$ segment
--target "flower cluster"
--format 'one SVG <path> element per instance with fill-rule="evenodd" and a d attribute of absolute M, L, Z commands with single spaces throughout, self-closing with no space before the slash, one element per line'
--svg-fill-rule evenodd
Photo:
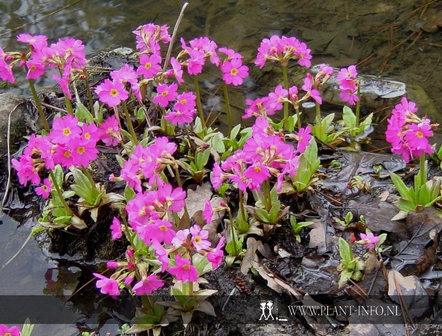
<path fill-rule="evenodd" d="M 93 123 L 79 123 L 78 119 L 70 114 L 63 117 L 56 117 L 53 122 L 51 132 L 47 135 L 41 136 L 31 135 L 27 146 L 18 160 L 12 158 L 12 163 L 17 172 L 20 184 L 25 185 L 30 181 L 33 184 L 38 185 L 41 181 L 40 173 L 45 169 L 54 169 L 55 165 L 59 164 L 63 167 L 69 168 L 74 165 L 81 167 L 88 167 L 91 161 L 97 158 L 98 151 L 95 146 L 100 139 L 105 143 L 110 144 L 114 143 L 113 139 L 120 136 L 119 129 L 116 125 L 115 117 L 110 117 L 98 127 Z M 44 184 L 36 189 L 36 193 L 46 198 L 48 197 L 52 189 L 50 180 L 45 179 Z"/>
<path fill-rule="evenodd" d="M 147 295 L 164 286 L 164 281 L 160 279 L 159 273 L 167 272 L 173 276 L 175 280 L 183 282 L 196 282 L 200 274 L 194 262 L 199 259 L 195 255 L 208 259 L 214 269 L 218 268 L 224 255 L 223 249 L 226 239 L 222 237 L 214 248 L 208 238 L 208 231 L 202 229 L 197 225 L 176 232 L 171 228 L 171 224 L 157 219 L 157 224 L 149 224 L 144 227 L 148 231 L 149 251 L 148 255 L 136 255 L 130 247 L 126 252 L 126 261 L 111 261 L 107 263 L 108 268 L 117 270 L 109 278 L 97 273 L 93 275 L 98 279 L 96 286 L 100 289 L 101 293 L 113 296 L 119 295 L 121 286 L 128 288 L 137 295 Z M 141 274 L 139 281 L 133 284 L 137 274 Z M 154 259 L 158 260 L 160 265 L 156 262 L 151 263 L 147 262 Z M 148 264 L 157 265 L 148 269 Z M 113 222 L 120 225 L 118 220 Z"/>
<path fill-rule="evenodd" d="M 215 189 L 218 189 L 224 181 L 228 179 L 232 182 L 236 184 L 239 189 L 243 191 L 260 189 L 261 184 L 272 176 L 277 177 L 277 190 L 281 190 L 283 180 L 286 175 L 295 176 L 299 163 L 299 155 L 304 152 L 311 138 L 310 131 L 310 127 L 300 130 L 296 136 L 298 141 L 296 149 L 291 144 L 285 143 L 283 134 L 275 132 L 266 118 L 257 118 L 252 128 L 252 137 L 247 140 L 243 148 L 238 150 L 231 156 L 224 161 L 221 165 L 215 164 L 213 170 L 211 181 Z"/>
<path fill-rule="evenodd" d="M 396 105 L 392 112 L 391 116 L 388 120 L 388 124 L 386 132 L 386 139 L 392 146 L 392 152 L 402 156 L 407 163 L 413 159 L 421 156 L 425 153 L 432 154 L 434 150 L 428 140 L 433 134 L 432 128 L 433 130 L 439 125 L 431 123 L 430 119 L 426 118 L 420 118 L 415 114 L 418 110 L 415 103 L 403 97 L 400 103 Z"/>
<path fill-rule="evenodd" d="M 173 155 L 177 148 L 176 144 L 167 140 L 164 136 L 156 139 L 154 143 L 145 148 L 140 145 L 136 145 L 134 152 L 130 155 L 129 160 L 125 161 L 121 173 L 121 177 L 129 186 L 138 192 L 142 192 L 142 181 L 146 180 L 150 186 L 160 185 L 162 182 L 160 175 L 166 166 L 166 165 L 174 163 Z"/>
<path fill-rule="evenodd" d="M 340 98 L 345 102 L 351 105 L 355 105 L 359 98 L 356 93 L 359 85 L 356 78 L 358 74 L 357 70 L 355 65 L 352 65 L 347 68 L 342 68 L 338 74 L 337 77 L 339 84 L 340 94 Z"/>
<path fill-rule="evenodd" d="M 297 60 L 298 64 L 307 68 L 311 67 L 311 51 L 304 42 L 300 42 L 296 37 L 290 37 L 273 35 L 268 39 L 263 39 L 258 49 L 258 54 L 254 64 L 262 68 L 268 60 L 272 62 L 280 62 L 283 66 L 287 66 L 289 59 Z"/>
<path fill-rule="evenodd" d="M 12 69 L 15 65 L 26 66 L 27 70 L 26 79 L 37 79 L 44 75 L 46 71 L 46 65 L 50 68 L 56 68 L 59 74 L 53 74 L 53 79 L 57 81 L 65 95 L 71 100 L 72 96 L 68 85 L 73 81 L 77 73 L 82 73 L 86 63 L 86 58 L 82 41 L 71 38 L 60 39 L 55 43 L 48 45 L 47 37 L 43 35 L 32 35 L 25 33 L 17 36 L 18 41 L 29 45 L 30 50 L 27 54 L 16 52 L 4 52 L 0 47 L 0 78 L 13 84 L 15 80 Z"/>

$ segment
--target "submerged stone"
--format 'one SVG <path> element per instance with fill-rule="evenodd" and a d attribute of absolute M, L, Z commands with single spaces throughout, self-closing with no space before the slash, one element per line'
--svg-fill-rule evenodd
<path fill-rule="evenodd" d="M 361 87 L 361 105 L 376 109 L 393 103 L 406 94 L 406 90 L 407 88 L 405 83 L 398 81 L 381 78 L 371 75 L 365 75 L 363 74 L 358 76 Z M 322 95 L 323 101 L 332 104 L 343 104 L 343 103 L 339 96 L 339 86 L 336 75 L 340 70 L 334 67 L 334 74 L 322 88 Z M 319 65 L 312 66 L 313 73 L 317 73 L 319 70 Z"/>

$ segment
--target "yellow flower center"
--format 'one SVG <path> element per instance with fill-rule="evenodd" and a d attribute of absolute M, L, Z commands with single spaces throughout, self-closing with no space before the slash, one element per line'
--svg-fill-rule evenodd
<path fill-rule="evenodd" d="M 198 236 L 196 237 L 195 238 L 195 242 L 197 243 L 201 242 L 201 238 L 202 237 Z"/>
<path fill-rule="evenodd" d="M 184 265 L 181 267 L 185 270 L 189 270 L 190 269 L 190 265 Z"/>
<path fill-rule="evenodd" d="M 118 95 L 118 91 L 116 89 L 112 89 L 111 88 L 110 93 L 112 96 L 117 96 Z"/>
<path fill-rule="evenodd" d="M 65 152 L 64 155 L 66 158 L 70 158 L 71 157 L 71 153 L 69 152 Z"/>
<path fill-rule="evenodd" d="M 233 75 L 237 75 L 238 71 L 238 69 L 234 68 L 232 69 L 231 69 L 230 73 Z"/>
<path fill-rule="evenodd" d="M 260 172 L 261 170 L 261 168 L 257 166 L 258 167 L 254 167 L 254 169 L 256 172 Z"/>
<path fill-rule="evenodd" d="M 151 63 L 149 62 L 147 62 L 144 67 L 146 68 L 144 69 L 150 69 L 151 67 Z"/>
<path fill-rule="evenodd" d="M 77 148 L 77 153 L 79 154 L 83 154 L 85 151 L 85 147 L 81 146 Z"/>
<path fill-rule="evenodd" d="M 85 133 L 84 136 L 85 139 L 89 140 L 91 137 L 89 133 Z"/>
<path fill-rule="evenodd" d="M 421 131 L 417 131 L 416 134 L 417 137 L 422 138 L 424 136 L 422 132 Z"/>
<path fill-rule="evenodd" d="M 164 225 L 162 225 L 158 228 L 162 231 L 167 231 L 168 230 L 166 226 Z"/>
<path fill-rule="evenodd" d="M 163 96 L 167 96 L 168 95 L 168 91 L 164 91 L 161 93 Z"/>
<path fill-rule="evenodd" d="M 185 105 L 187 103 L 187 99 L 183 99 L 179 102 L 183 105 Z"/>
<path fill-rule="evenodd" d="M 32 71 L 36 69 L 36 66 L 35 65 L 31 65 L 30 68 L 31 72 Z"/>
<path fill-rule="evenodd" d="M 68 136 L 71 134 L 71 130 L 68 128 L 64 128 L 63 131 L 63 135 Z"/>

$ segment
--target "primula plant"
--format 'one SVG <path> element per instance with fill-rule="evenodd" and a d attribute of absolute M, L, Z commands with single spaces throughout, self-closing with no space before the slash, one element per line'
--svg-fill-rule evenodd
<path fill-rule="evenodd" d="M 426 154 L 432 154 L 436 151 L 430 144 L 428 140 L 433 134 L 433 130 L 439 125 L 431 123 L 430 119 L 426 118 L 420 118 L 415 114 L 418 110 L 415 102 L 410 102 L 404 97 L 394 108 L 391 116 L 388 120 L 388 124 L 386 132 L 386 139 L 392 146 L 391 151 L 396 154 L 401 155 L 407 164 L 412 160 L 419 159 L 419 171 L 415 176 L 413 186 L 407 187 L 400 177 L 391 171 L 390 176 L 401 197 L 397 204 L 398 208 L 405 213 L 412 211 L 419 211 L 426 207 L 432 206 L 436 202 L 442 198 L 441 181 L 438 179 L 434 181 L 427 181 L 427 169 Z"/>
<path fill-rule="evenodd" d="M 356 65 L 337 71 L 323 63 L 316 74 L 307 71 L 302 83 L 289 83 L 288 64 L 293 62 L 309 71 L 311 65 L 311 50 L 295 37 L 273 36 L 262 40 L 254 64 L 262 69 L 270 62 L 278 62 L 282 69 L 282 81 L 268 96 L 245 100 L 243 119 L 249 119 L 251 126 L 246 128 L 233 124 L 229 100 L 229 87 L 242 85 L 249 72 L 241 54 L 227 47 L 220 47 L 206 36 L 187 41 L 181 38 L 178 53 L 172 56 L 173 38 L 169 35 L 168 27 L 150 23 L 133 30 L 136 41 L 136 61 L 109 72 L 108 76 L 92 87 L 82 42 L 69 37 L 50 44 L 44 35 L 20 34 L 18 40 L 28 45 L 28 52 L 0 52 L 0 78 L 13 83 L 15 68 L 23 66 L 44 128 L 40 134 L 31 134 L 21 155 L 11 160 L 21 185 L 34 184 L 36 194 L 47 200 L 35 232 L 59 229 L 74 231 L 89 230 L 102 218 L 109 218 L 109 236 L 127 245 L 123 258 L 107 261 L 108 273 L 95 272 L 96 286 L 102 294 L 118 297 L 123 291 L 140 297 L 141 304 L 128 333 L 152 329 L 158 334 L 161 327 L 180 317 L 186 326 L 196 310 L 215 315 L 214 309 L 206 298 L 217 291 L 206 289 L 204 274 L 219 267 L 224 261 L 229 266 L 240 262 L 245 253 L 244 243 L 248 235 L 267 235 L 280 225 L 290 225 L 297 243 L 301 243 L 301 230 L 312 222 L 299 222 L 284 199 L 301 197 L 309 192 L 315 192 L 320 184 L 318 170 L 321 166 L 318 144 L 339 145 L 355 150 L 360 148 L 358 142 L 370 133 L 372 114 L 360 121 L 360 87 Z M 390 174 L 402 197 L 397 205 L 408 212 L 432 204 L 440 198 L 440 181 L 429 185 L 426 180 L 425 153 L 434 153 L 427 140 L 435 126 L 426 118 L 420 119 L 415 115 L 416 107 L 405 99 L 393 111 L 386 137 L 393 144 L 392 152 L 403 155 L 406 161 L 420 157 L 421 169 L 412 188 L 407 188 L 396 174 Z M 209 64 L 217 69 L 222 88 L 227 125 L 227 135 L 212 127 L 214 118 L 203 110 L 199 76 Z M 65 104 L 51 120 L 47 120 L 33 83 L 51 68 L 53 75 L 65 97 Z M 343 120 L 333 124 L 334 115 L 321 116 L 321 88 L 336 71 L 342 100 L 355 108 L 355 114 L 347 105 L 343 109 Z M 215 208 L 208 199 L 201 208 L 202 219 L 189 211 L 187 186 L 210 183 L 213 192 L 225 198 Z M 340 285 L 350 278 L 360 280 L 364 266 L 359 257 L 354 257 L 350 244 L 339 238 L 342 274 Z M 119 166 L 104 181 L 97 172 L 96 163 L 105 153 L 109 146 Z M 316 117 L 313 125 L 303 125 L 301 107 L 307 100 L 316 103 Z M 365 244 L 372 250 L 384 241 L 370 232 L 361 233 L 359 244 Z M 152 294 L 167 291 L 176 301 L 158 301 Z M 77 89 L 82 84 L 86 93 L 82 104 Z M 346 216 L 345 225 L 353 219 Z"/>

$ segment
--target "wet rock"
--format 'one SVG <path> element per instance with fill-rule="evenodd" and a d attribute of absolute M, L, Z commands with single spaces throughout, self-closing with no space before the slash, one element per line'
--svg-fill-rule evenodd
<path fill-rule="evenodd" d="M 0 153 L 6 153 L 7 149 L 7 135 L 9 114 L 11 114 L 10 134 L 10 143 L 13 144 L 17 143 L 25 134 L 26 129 L 25 116 L 27 109 L 26 104 L 27 100 L 22 97 L 11 93 L 0 93 L 0 130 L 1 134 L 0 139 Z M 16 150 L 16 146 L 12 146 L 11 151 L 12 152 Z"/>
<path fill-rule="evenodd" d="M 366 75 L 362 74 L 357 77 L 360 79 L 361 91 L 361 105 L 373 108 L 379 108 L 393 103 L 406 94 L 407 90 L 406 84 L 398 81 L 390 80 L 370 75 Z M 343 103 L 339 96 L 339 85 L 336 76 L 340 69 L 334 68 L 334 74 L 322 88 L 322 95 L 323 101 L 333 104 L 343 104 Z M 320 70 L 318 65 L 312 67 L 312 71 L 316 73 Z"/>

